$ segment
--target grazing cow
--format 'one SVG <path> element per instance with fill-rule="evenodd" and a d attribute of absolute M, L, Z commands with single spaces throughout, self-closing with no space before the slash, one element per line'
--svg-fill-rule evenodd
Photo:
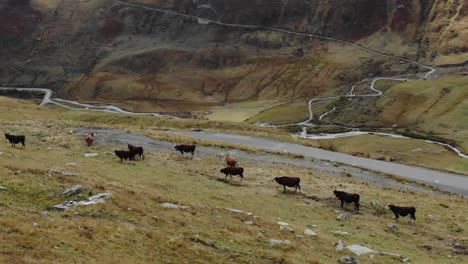
<path fill-rule="evenodd" d="M 343 207 L 344 203 L 344 202 L 349 203 L 354 203 L 355 205 L 355 211 L 359 211 L 360 207 L 360 206 L 359 202 L 360 198 L 359 194 L 349 193 L 341 191 L 334 190 L 333 192 L 337 198 L 341 201 L 341 207 Z"/>
<path fill-rule="evenodd" d="M 136 154 L 130 151 L 124 150 L 116 150 L 114 151 L 117 157 L 120 158 L 120 159 L 122 163 L 124 159 L 127 160 L 135 160 L 135 156 Z"/>
<path fill-rule="evenodd" d="M 94 133 L 88 133 L 85 139 L 85 140 L 87 144 L 87 146 L 91 146 L 94 140 Z"/>
<path fill-rule="evenodd" d="M 137 155 L 142 159 L 144 160 L 144 151 L 143 147 L 139 146 L 134 146 L 130 144 L 128 144 L 128 147 L 129 151 L 136 155 Z"/>
<path fill-rule="evenodd" d="M 244 168 L 240 167 L 228 167 L 221 169 L 220 172 L 225 174 L 225 178 L 226 180 L 227 176 L 230 176 L 232 180 L 232 175 L 239 175 L 241 178 L 241 182 L 243 178 L 243 176 Z"/>
<path fill-rule="evenodd" d="M 295 187 L 295 191 L 297 191 L 299 188 L 299 192 L 301 191 L 300 182 L 300 178 L 296 177 L 293 177 L 284 176 L 280 177 L 276 177 L 272 179 L 278 183 L 278 184 L 283 185 L 284 189 L 284 193 L 286 190 L 286 186 L 291 187 Z"/>
<path fill-rule="evenodd" d="M 237 161 L 229 154 L 225 159 L 225 161 L 227 165 L 227 166 L 232 167 L 236 167 L 237 163 Z"/>
<path fill-rule="evenodd" d="M 14 146 L 15 148 L 16 144 L 21 143 L 23 148 L 25 147 L 25 136 L 23 135 L 10 135 L 9 133 L 5 133 L 5 136 L 8 141 L 9 141 L 13 148 Z"/>
<path fill-rule="evenodd" d="M 412 220 L 416 221 L 415 215 L 416 211 L 416 208 L 414 207 L 402 207 L 396 206 L 392 204 L 388 204 L 386 208 L 388 208 L 393 212 L 395 216 L 395 220 L 397 221 L 399 220 L 399 216 L 406 217 L 408 214 L 411 215 L 410 222 Z"/>
<path fill-rule="evenodd" d="M 196 145 L 176 145 L 174 148 L 178 151 L 180 151 L 183 156 L 184 154 L 184 152 L 191 153 L 193 156 L 196 148 Z"/>

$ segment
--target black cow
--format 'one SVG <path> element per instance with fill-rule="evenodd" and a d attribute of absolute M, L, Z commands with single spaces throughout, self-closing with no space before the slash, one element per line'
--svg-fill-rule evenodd
<path fill-rule="evenodd" d="M 243 178 L 243 176 L 244 168 L 240 167 L 227 167 L 222 169 L 221 168 L 220 172 L 225 174 L 225 180 L 229 175 L 232 179 L 232 175 L 239 175 L 241 178 L 241 182 Z"/>
<path fill-rule="evenodd" d="M 14 146 L 15 148 L 16 144 L 21 143 L 23 148 L 25 147 L 25 136 L 23 135 L 10 135 L 9 133 L 5 133 L 5 136 L 7 140 L 9 140 L 10 143 L 13 148 Z"/>
<path fill-rule="evenodd" d="M 122 163 L 124 159 L 127 160 L 127 159 L 133 161 L 131 160 L 135 160 L 135 156 L 136 154 L 130 151 L 124 150 L 116 150 L 114 151 L 117 157 L 120 158 L 120 159 Z"/>
<path fill-rule="evenodd" d="M 335 190 L 333 192 L 337 198 L 341 201 L 341 207 L 343 207 L 344 203 L 344 202 L 349 203 L 354 203 L 355 205 L 355 211 L 359 211 L 360 207 L 360 206 L 359 202 L 360 198 L 359 194 L 349 193 L 343 191 L 339 191 Z"/>
<path fill-rule="evenodd" d="M 396 206 L 392 204 L 387 205 L 387 207 L 393 212 L 395 216 L 395 220 L 397 221 L 399 220 L 399 216 L 406 217 L 407 215 L 411 215 L 410 222 L 412 220 L 416 221 L 415 215 L 416 211 L 416 208 L 414 207 L 402 207 Z"/>
<path fill-rule="evenodd" d="M 183 156 L 184 152 L 189 153 L 191 153 L 193 156 L 196 148 L 196 145 L 176 145 L 174 148 L 178 151 L 180 151 Z"/>
<path fill-rule="evenodd" d="M 128 144 L 128 148 L 130 152 L 134 153 L 134 154 L 139 156 L 140 158 L 144 160 L 144 151 L 143 147 L 139 146 L 134 146 L 130 144 Z"/>
<path fill-rule="evenodd" d="M 291 187 L 295 187 L 295 191 L 297 191 L 298 188 L 300 193 L 301 189 L 300 184 L 300 178 L 296 177 L 293 177 L 283 176 L 281 177 L 276 177 L 272 179 L 278 183 L 278 184 L 283 185 L 284 189 L 284 193 L 286 190 L 286 186 Z"/>

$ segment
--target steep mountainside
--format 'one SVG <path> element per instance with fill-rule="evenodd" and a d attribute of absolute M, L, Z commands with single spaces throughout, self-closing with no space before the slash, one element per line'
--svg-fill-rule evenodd
<path fill-rule="evenodd" d="M 140 7 L 113 0 L 21 0 L 0 0 L 0 84 L 7 86 L 44 86 L 54 88 L 63 97 L 93 102 L 102 101 L 117 103 L 131 109 L 165 111 L 191 111 L 214 105 L 250 100 L 272 99 L 284 102 L 317 95 L 331 89 L 348 84 L 366 74 L 390 74 L 409 70 L 407 66 L 332 42 L 271 31 L 265 27 L 271 27 L 318 34 L 354 42 L 377 51 L 403 56 L 431 64 L 464 62 L 467 58 L 466 21 L 467 2 L 458 0 L 399 1 L 345 0 L 321 1 L 277 0 L 264 1 L 232 0 L 174 0 L 170 1 L 144 0 L 127 1 L 144 7 Z M 261 26 L 257 28 L 213 25 L 190 17 L 160 12 L 148 8 L 160 8 L 226 23 Z"/>

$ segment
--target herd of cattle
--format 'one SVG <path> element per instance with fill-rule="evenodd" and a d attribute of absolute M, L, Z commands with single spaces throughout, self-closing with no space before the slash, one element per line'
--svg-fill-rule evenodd
<path fill-rule="evenodd" d="M 225 175 L 225 181 L 228 176 L 240 176 L 241 182 L 244 177 L 244 168 L 237 166 L 238 164 L 237 160 L 229 154 L 225 159 L 225 161 L 227 166 L 219 171 Z M 134 161 L 136 156 L 144 160 L 144 149 L 140 146 L 135 146 L 128 144 L 128 150 L 115 150 L 114 152 L 121 162 L 124 160 Z M 343 207 L 345 202 L 348 203 L 354 203 L 355 207 L 354 211 L 358 212 L 360 208 L 360 198 L 359 194 L 351 193 L 346 193 L 348 192 L 334 190 L 333 193 L 341 202 L 341 207 Z M 416 211 L 415 207 L 402 207 L 389 204 L 386 208 L 391 210 L 395 216 L 395 220 L 398 221 L 400 216 L 406 217 L 405 216 L 410 215 L 410 220 L 416 220 L 415 215 Z M 295 191 L 301 191 L 300 182 L 300 178 L 296 177 L 283 176 L 273 178 L 278 184 L 283 186 L 285 192 L 287 187 L 295 188 Z M 5 137 L 10 143 L 12 147 L 16 147 L 16 144 L 21 143 L 24 149 L 25 145 L 26 135 L 12 135 L 8 133 L 5 133 Z M 195 154 L 196 145 L 177 145 L 173 148 L 182 154 L 187 153 Z M 85 140 L 87 146 L 91 146 L 94 141 L 95 133 L 87 133 Z"/>

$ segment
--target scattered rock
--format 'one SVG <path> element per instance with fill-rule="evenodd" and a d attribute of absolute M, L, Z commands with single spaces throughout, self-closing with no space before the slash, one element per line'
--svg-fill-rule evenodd
<path fill-rule="evenodd" d="M 345 213 L 346 214 L 341 214 L 336 217 L 337 220 L 344 220 L 342 221 L 348 220 L 350 219 L 350 215 Z"/>
<path fill-rule="evenodd" d="M 289 224 L 285 222 L 279 221 L 276 223 L 281 226 L 289 226 Z"/>
<path fill-rule="evenodd" d="M 292 233 L 296 232 L 291 228 L 286 226 L 280 225 L 280 230 L 283 231 L 287 231 Z"/>
<path fill-rule="evenodd" d="M 7 190 L 8 188 L 4 186 L 1 186 L 0 184 L 0 190 Z"/>
<path fill-rule="evenodd" d="M 389 225 L 388 223 L 388 228 L 391 230 L 395 231 L 399 229 L 397 225 L 392 223 L 390 223 Z"/>
<path fill-rule="evenodd" d="M 336 245 L 336 250 L 339 252 L 343 250 L 344 249 L 344 245 L 342 241 L 340 239 Z"/>
<path fill-rule="evenodd" d="M 401 259 L 402 256 L 398 254 L 394 253 L 383 252 L 379 252 L 379 255 L 382 256 L 386 256 L 398 259 Z"/>
<path fill-rule="evenodd" d="M 66 166 L 77 166 L 77 164 L 75 163 L 67 163 Z"/>
<path fill-rule="evenodd" d="M 57 210 L 61 211 L 74 207 L 81 205 L 88 205 L 105 202 L 105 199 L 111 198 L 113 194 L 109 193 L 102 193 L 90 197 L 84 200 L 78 201 L 66 201 L 63 203 L 55 205 L 50 208 L 52 210 Z"/>
<path fill-rule="evenodd" d="M 264 236 L 262 232 L 258 232 L 257 235 L 259 237 L 263 237 Z"/>
<path fill-rule="evenodd" d="M 5 153 L 2 152 L 0 152 L 0 156 L 1 156 Z"/>
<path fill-rule="evenodd" d="M 402 262 L 411 262 L 411 259 L 409 258 L 405 258 L 400 261 Z"/>
<path fill-rule="evenodd" d="M 190 241 L 201 244 L 208 247 L 215 249 L 218 253 L 225 253 L 234 252 L 234 251 L 224 248 L 219 247 L 214 244 L 214 243 L 197 238 L 192 237 L 191 239 L 190 237 Z"/>
<path fill-rule="evenodd" d="M 337 261 L 341 264 L 359 264 L 359 261 L 358 261 L 352 257 L 348 256 L 345 256 L 339 259 L 341 260 Z"/>
<path fill-rule="evenodd" d="M 288 240 L 272 239 L 269 240 L 269 241 L 271 245 L 287 244 L 290 244 L 290 241 Z"/>
<path fill-rule="evenodd" d="M 41 216 L 46 217 L 48 214 L 48 212 L 46 211 L 42 211 L 41 214 Z"/>
<path fill-rule="evenodd" d="M 456 255 L 468 255 L 468 248 L 464 245 L 460 243 L 455 243 L 453 246 L 453 251 L 452 253 Z"/>
<path fill-rule="evenodd" d="M 248 217 L 249 216 L 253 216 L 253 213 L 251 212 L 247 212 Z"/>
<path fill-rule="evenodd" d="M 85 153 L 84 156 L 87 157 L 94 157 L 98 156 L 98 153 Z"/>
<path fill-rule="evenodd" d="M 235 213 L 244 213 L 244 211 L 238 209 L 226 208 L 228 210 Z"/>
<path fill-rule="evenodd" d="M 331 233 L 339 235 L 349 235 L 350 233 L 344 231 L 334 230 L 329 232 L 331 232 Z"/>
<path fill-rule="evenodd" d="M 462 250 L 466 248 L 465 246 L 459 243 L 455 243 L 453 246 L 454 249 L 461 249 Z"/>
<path fill-rule="evenodd" d="M 164 203 L 160 205 L 162 206 L 162 207 L 174 209 L 187 209 L 191 207 L 187 206 L 183 206 L 171 203 Z"/>
<path fill-rule="evenodd" d="M 63 192 L 62 191 L 62 196 L 69 197 L 80 193 L 85 190 L 85 187 L 82 185 L 76 185 L 67 189 Z"/>
<path fill-rule="evenodd" d="M 245 221 L 244 223 L 248 225 L 253 225 L 253 221 Z"/>
<path fill-rule="evenodd" d="M 356 254 L 357 255 L 363 255 L 371 253 L 373 253 L 377 252 L 369 248 L 363 246 L 357 245 L 350 245 L 345 248 L 352 252 Z"/>
<path fill-rule="evenodd" d="M 296 235 L 297 238 L 304 238 L 306 236 L 302 235 Z"/>
<path fill-rule="evenodd" d="M 57 174 L 65 176 L 78 176 L 81 174 L 75 173 L 66 172 L 54 169 L 50 169 L 49 171 L 49 175 L 53 174 Z"/>
<path fill-rule="evenodd" d="M 314 237 L 318 235 L 313 231 L 311 229 L 307 229 L 305 230 L 304 230 L 303 234 L 310 237 Z"/>
<path fill-rule="evenodd" d="M 34 222 L 33 225 L 33 226 L 37 227 L 38 225 L 39 224 Z"/>
<path fill-rule="evenodd" d="M 439 217 L 434 215 L 427 215 L 426 218 L 426 220 L 434 222 L 439 220 Z"/>

